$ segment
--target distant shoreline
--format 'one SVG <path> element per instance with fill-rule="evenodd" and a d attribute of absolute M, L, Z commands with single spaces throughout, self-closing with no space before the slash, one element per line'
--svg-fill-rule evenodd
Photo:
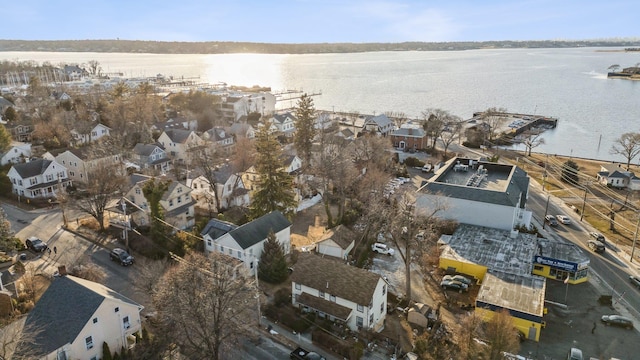
<path fill-rule="evenodd" d="M 118 53 L 186 54 L 218 54 L 241 53 L 276 54 L 352 53 L 363 52 L 398 51 L 452 51 L 494 49 L 547 48 L 613 47 L 623 47 L 627 49 L 640 47 L 640 40 L 601 40 L 563 41 L 549 40 L 527 41 L 494 41 L 472 42 L 412 42 L 390 43 L 321 43 L 299 44 L 274 43 L 234 42 L 211 41 L 207 42 L 171 42 L 111 39 L 111 40 L 0 40 L 0 52 L 14 51 L 35 52 L 85 52 Z M 601 50 L 605 51 L 619 51 L 617 50 Z"/>

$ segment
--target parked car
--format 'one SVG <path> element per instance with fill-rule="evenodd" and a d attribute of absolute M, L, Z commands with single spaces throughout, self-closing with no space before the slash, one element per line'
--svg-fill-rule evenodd
<path fill-rule="evenodd" d="M 556 219 L 553 215 L 546 215 L 545 217 L 545 221 L 551 226 L 557 226 L 558 224 L 557 220 Z"/>
<path fill-rule="evenodd" d="M 440 285 L 443 289 L 447 290 L 454 290 L 459 292 L 460 293 L 468 291 L 468 286 L 465 284 L 459 281 L 448 279 L 443 279 Z"/>
<path fill-rule="evenodd" d="M 590 232 L 589 235 L 598 241 L 602 242 L 604 245 L 605 241 L 605 237 L 601 234 L 597 232 Z"/>
<path fill-rule="evenodd" d="M 630 275 L 629 278 L 631 283 L 637 287 L 640 288 L 640 278 L 636 276 L 632 275 Z"/>
<path fill-rule="evenodd" d="M 290 359 L 293 360 L 325 360 L 325 358 L 317 353 L 308 351 L 300 347 L 297 348 L 290 353 Z"/>
<path fill-rule="evenodd" d="M 580 349 L 576 348 L 571 348 L 567 356 L 567 360 L 583 360 L 583 357 L 582 352 Z"/>
<path fill-rule="evenodd" d="M 604 253 L 605 251 L 605 247 L 603 243 L 599 241 L 593 240 L 589 240 L 588 243 L 589 248 L 593 251 L 599 253 Z"/>
<path fill-rule="evenodd" d="M 30 249 L 35 252 L 43 252 L 47 250 L 48 246 L 45 242 L 40 239 L 36 237 L 30 237 L 26 240 L 25 244 L 28 249 Z"/>
<path fill-rule="evenodd" d="M 371 247 L 372 251 L 376 252 L 380 254 L 385 254 L 391 256 L 393 256 L 395 252 L 394 249 L 393 249 L 389 247 L 385 244 L 379 243 L 373 243 Z"/>
<path fill-rule="evenodd" d="M 431 171 L 432 167 L 432 165 L 430 164 L 425 164 L 421 169 L 421 170 L 423 173 L 427 173 Z"/>
<path fill-rule="evenodd" d="M 632 329 L 634 327 L 633 322 L 632 320 L 626 317 L 619 315 L 606 315 L 602 316 L 601 321 L 607 325 L 623 327 L 628 329 Z"/>
<path fill-rule="evenodd" d="M 444 275 L 443 278 L 443 280 L 450 280 L 462 282 L 468 286 L 472 285 L 472 280 L 464 276 L 460 275 Z"/>
<path fill-rule="evenodd" d="M 134 262 L 134 257 L 130 255 L 127 251 L 121 248 L 114 248 L 110 253 L 110 260 L 119 262 L 121 265 L 125 266 L 132 265 Z"/>
<path fill-rule="evenodd" d="M 558 222 L 563 223 L 561 224 L 569 225 L 571 222 L 569 217 L 564 215 L 556 215 L 556 218 Z"/>

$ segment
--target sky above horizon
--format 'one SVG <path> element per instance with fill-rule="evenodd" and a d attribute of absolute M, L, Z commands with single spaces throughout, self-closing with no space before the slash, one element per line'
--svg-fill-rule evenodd
<path fill-rule="evenodd" d="M 417 41 L 432 42 L 524 40 L 561 40 L 640 39 L 638 20 L 640 0 L 612 0 L 607 2 L 592 0 L 459 0 L 444 1 L 424 0 L 252 0 L 235 1 L 203 0 L 164 1 L 136 0 L 96 0 L 89 2 L 77 2 L 41 0 L 25 0 L 4 2 L 0 39 L 15 40 L 66 40 L 107 39 L 173 41 L 218 41 L 284 43 L 330 43 L 349 42 L 353 43 Z"/>

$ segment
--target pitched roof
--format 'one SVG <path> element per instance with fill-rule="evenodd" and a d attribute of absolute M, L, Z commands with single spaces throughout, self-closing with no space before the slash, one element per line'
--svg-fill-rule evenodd
<path fill-rule="evenodd" d="M 277 233 L 291 226 L 291 222 L 279 211 L 274 211 L 239 227 L 229 232 L 233 239 L 244 249 L 246 249 L 266 239 L 270 231 Z"/>
<path fill-rule="evenodd" d="M 323 312 L 331 315 L 343 321 L 347 321 L 352 311 L 352 309 L 327 300 L 316 296 L 311 295 L 307 293 L 302 293 L 296 298 L 296 302 L 303 304 L 312 308 Z"/>
<path fill-rule="evenodd" d="M 68 275 L 61 277 L 56 277 L 28 315 L 25 325 L 40 330 L 29 346 L 33 346 L 38 353 L 47 354 L 74 340 L 87 323 L 94 315 L 96 311 L 105 299 L 112 299 L 136 306 L 142 311 L 142 306 L 130 299 L 100 284 Z"/>
<path fill-rule="evenodd" d="M 149 144 L 137 143 L 134 148 L 132 152 L 141 156 L 150 156 L 156 148 L 161 148 L 162 150 L 162 146 L 158 144 Z"/>
<path fill-rule="evenodd" d="M 216 239 L 225 234 L 237 228 L 238 226 L 234 224 L 220 220 L 216 219 L 211 219 L 206 225 L 200 234 L 202 236 L 208 235 L 212 239 Z"/>
<path fill-rule="evenodd" d="M 179 129 L 168 129 L 164 131 L 167 136 L 169 137 L 172 142 L 179 143 L 184 143 L 192 132 L 191 130 Z"/>
<path fill-rule="evenodd" d="M 325 232 L 322 236 L 319 242 L 331 239 L 344 250 L 348 248 L 350 244 L 354 242 L 355 238 L 354 233 L 350 229 L 343 225 L 338 225 L 338 226 Z"/>
<path fill-rule="evenodd" d="M 357 267 L 347 265 L 342 262 L 317 255 L 313 253 L 301 253 L 298 258 L 298 262 L 293 266 L 292 281 L 351 301 L 361 305 L 368 305 L 371 301 L 377 285 L 381 278 L 379 275 Z"/>
<path fill-rule="evenodd" d="M 390 134 L 393 136 L 405 136 L 421 138 L 425 136 L 425 131 L 421 128 L 400 128 L 398 129 L 397 129 Z"/>
<path fill-rule="evenodd" d="M 292 121 L 295 121 L 296 119 L 297 118 L 290 113 L 288 111 L 287 113 L 281 114 L 274 114 L 272 118 L 273 119 L 279 123 L 283 123 L 288 119 L 286 118 L 291 118 Z"/>
<path fill-rule="evenodd" d="M 366 120 L 365 121 L 365 125 L 370 124 L 375 124 L 382 128 L 392 125 L 394 123 L 384 114 L 379 114 L 381 115 L 373 116 L 368 116 Z"/>
<path fill-rule="evenodd" d="M 33 177 L 44 173 L 45 170 L 49 167 L 52 162 L 51 160 L 42 159 L 38 159 L 24 163 L 14 164 L 13 167 L 18 173 L 22 179 Z"/>
<path fill-rule="evenodd" d="M 0 96 L 0 107 L 3 107 L 14 106 L 14 104 L 8 100 L 3 97 Z"/>

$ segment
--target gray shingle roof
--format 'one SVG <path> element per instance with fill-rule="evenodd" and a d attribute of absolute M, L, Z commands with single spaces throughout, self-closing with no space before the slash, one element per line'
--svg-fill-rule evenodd
<path fill-rule="evenodd" d="M 344 250 L 346 250 L 349 246 L 355 239 L 355 234 L 350 229 L 343 225 L 338 225 L 338 226 L 325 232 L 319 241 L 323 241 L 328 239 L 332 240 Z"/>
<path fill-rule="evenodd" d="M 177 143 L 184 143 L 188 138 L 192 131 L 188 130 L 178 129 L 166 129 L 165 132 L 172 142 Z"/>
<path fill-rule="evenodd" d="M 322 257 L 313 253 L 301 253 L 298 258 L 298 262 L 293 266 L 292 281 L 316 289 L 321 290 L 328 294 L 343 298 L 364 306 L 368 306 L 371 301 L 379 280 L 381 279 L 379 275 L 357 267 L 347 265 L 340 261 Z"/>
<path fill-rule="evenodd" d="M 200 234 L 201 236 L 208 235 L 212 239 L 216 239 L 225 234 L 237 228 L 238 226 L 234 224 L 216 219 L 211 219 L 207 224 Z"/>
<path fill-rule="evenodd" d="M 274 211 L 239 227 L 229 232 L 229 233 L 238 244 L 244 249 L 246 249 L 260 242 L 267 238 L 270 231 L 277 233 L 286 228 L 291 226 L 291 222 L 279 211 Z"/>
<path fill-rule="evenodd" d="M 154 150 L 158 147 L 160 147 L 156 144 L 149 144 L 137 143 L 132 151 L 136 154 L 143 156 L 150 156 Z"/>
<path fill-rule="evenodd" d="M 406 136 L 420 138 L 424 137 L 426 135 L 423 129 L 421 128 L 401 128 L 392 132 L 393 137 L 394 136 Z"/>
<path fill-rule="evenodd" d="M 47 354 L 74 340 L 87 323 L 91 319 L 98 308 L 106 298 L 114 299 L 137 306 L 141 309 L 141 305 L 118 293 L 100 284 L 68 275 L 67 276 L 54 278 L 49 287 L 28 315 L 24 326 L 40 329 L 39 333 L 35 336 L 33 344 L 26 344 L 33 347 L 38 353 Z"/>
<path fill-rule="evenodd" d="M 22 179 L 33 177 L 42 174 L 49 167 L 52 162 L 51 160 L 42 159 L 38 159 L 25 163 L 21 163 L 13 165 L 13 167 L 18 173 Z"/>

